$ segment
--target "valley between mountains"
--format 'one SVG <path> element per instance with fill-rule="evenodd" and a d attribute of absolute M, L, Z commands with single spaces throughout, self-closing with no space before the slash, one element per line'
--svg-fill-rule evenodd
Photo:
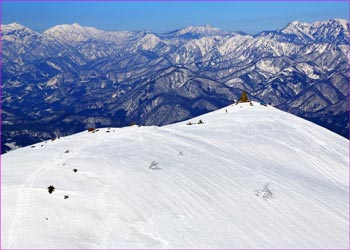
<path fill-rule="evenodd" d="M 349 22 L 340 18 L 312 23 L 293 22 L 278 30 L 266 31 L 253 35 L 238 32 L 224 31 L 210 26 L 188 27 L 161 34 L 144 31 L 105 31 L 76 24 L 55 26 L 41 33 L 16 23 L 1 25 L 2 51 L 2 152 L 53 138 L 76 133 L 91 127 L 121 127 L 134 123 L 141 125 L 164 125 L 185 120 L 226 106 L 234 102 L 244 89 L 252 100 L 261 101 L 316 123 L 344 137 L 348 138 L 349 86 L 348 64 L 349 39 Z"/>

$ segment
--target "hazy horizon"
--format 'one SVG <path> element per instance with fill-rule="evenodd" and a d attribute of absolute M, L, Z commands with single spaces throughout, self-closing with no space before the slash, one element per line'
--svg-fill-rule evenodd
<path fill-rule="evenodd" d="M 98 29 L 109 31 L 125 30 L 130 31 L 138 31 L 147 30 L 154 33 L 163 33 L 190 26 L 200 26 L 209 25 L 227 31 L 240 31 L 249 34 L 256 34 L 262 31 L 280 29 L 290 22 L 297 21 L 312 23 L 312 22 L 338 18 L 349 20 L 349 2 L 337 2 L 2 2 L 2 24 L 17 22 L 34 30 L 40 32 L 57 25 L 78 23 L 82 26 L 94 27 Z"/>
<path fill-rule="evenodd" d="M 48 27 L 48 29 L 52 28 L 56 26 L 65 25 L 72 25 L 77 24 L 83 27 L 96 28 L 96 29 L 105 31 L 110 32 L 126 31 L 133 32 L 138 32 L 147 31 L 156 34 L 164 34 L 192 26 L 193 27 L 202 27 L 209 26 L 212 28 L 217 28 L 225 32 L 240 32 L 245 33 L 249 35 L 255 35 L 265 31 L 273 31 L 271 30 L 262 30 L 258 32 L 253 34 L 246 32 L 243 30 L 225 30 L 208 24 L 200 25 L 193 26 L 193 25 L 186 26 L 175 28 L 175 29 L 162 32 L 154 32 L 147 30 L 120 30 L 114 29 L 106 30 L 97 28 L 93 26 L 87 26 L 76 22 L 74 23 L 65 23 L 57 24 L 51 27 Z M 38 31 L 31 28 L 31 27 L 18 22 L 13 22 L 9 23 L 4 23 L 1 25 L 7 25 L 15 23 L 22 25 L 36 32 L 42 33 L 46 30 L 40 31 Z M 294 21 L 289 22 L 285 24 L 276 30 L 282 29 L 288 25 L 290 23 Z M 334 17 L 336 18 L 332 18 L 332 20 L 339 19 L 347 21 L 350 21 L 345 19 Z M 324 20 L 317 20 L 320 21 L 326 21 L 331 19 L 326 19 Z M 311 22 L 304 22 L 307 23 L 313 23 Z M 298 20 L 293 20 L 296 21 L 300 21 Z"/>

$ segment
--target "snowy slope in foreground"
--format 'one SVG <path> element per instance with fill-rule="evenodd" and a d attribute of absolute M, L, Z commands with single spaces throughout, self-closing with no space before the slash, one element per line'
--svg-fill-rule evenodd
<path fill-rule="evenodd" d="M 349 246 L 348 140 L 311 123 L 271 107 L 265 107 L 255 103 L 254 107 L 244 104 L 225 108 L 191 120 L 196 123 L 200 119 L 205 123 L 189 126 L 184 122 L 162 127 L 136 127 L 101 129 L 95 133 L 84 132 L 71 136 L 12 151 L 2 156 L 2 247 L 8 248 L 195 248 L 345 248 Z M 261 189 L 268 182 L 274 197 L 267 200 L 255 195 L 255 190 Z M 160 162 L 157 169 L 149 170 L 148 167 L 152 161 Z M 47 189 L 51 184 L 57 189 L 50 195 Z"/>

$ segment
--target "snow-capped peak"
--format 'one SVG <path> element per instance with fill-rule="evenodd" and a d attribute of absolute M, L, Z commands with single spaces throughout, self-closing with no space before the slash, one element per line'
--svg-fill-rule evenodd
<path fill-rule="evenodd" d="M 46 33 L 50 33 L 55 31 L 57 32 L 62 30 L 63 31 L 88 31 L 98 31 L 97 29 L 93 27 L 89 27 L 81 26 L 81 25 L 77 23 L 72 23 L 74 24 L 65 24 L 57 25 L 43 32 Z"/>
<path fill-rule="evenodd" d="M 297 20 L 294 21 L 287 24 L 285 28 L 283 28 L 283 31 L 287 32 L 291 31 L 300 30 L 306 31 L 312 27 L 315 29 L 318 27 L 325 25 L 341 24 L 346 26 L 347 21 L 343 19 L 328 19 L 330 20 L 322 21 L 317 21 L 313 23 L 302 22 Z"/>
<path fill-rule="evenodd" d="M 75 28 L 81 28 L 79 29 L 83 28 L 80 24 L 76 23 L 73 23 L 71 26 Z"/>
<path fill-rule="evenodd" d="M 336 41 L 338 42 L 343 41 L 343 43 L 347 44 L 347 34 L 349 34 L 349 21 L 342 19 L 330 19 L 326 21 L 320 21 L 312 23 L 308 23 L 296 21 L 289 23 L 285 28 L 280 31 L 285 34 L 293 34 L 299 37 L 304 40 L 308 40 L 315 42 L 332 42 Z"/>
<path fill-rule="evenodd" d="M 43 34 L 49 38 L 59 40 L 57 41 L 66 42 L 79 42 L 87 40 L 93 38 L 97 38 L 106 32 L 92 27 L 86 27 L 82 26 L 77 23 L 70 24 L 72 25 L 67 24 L 57 25 L 43 32 Z"/>
<path fill-rule="evenodd" d="M 32 45 L 32 42 L 37 42 L 43 38 L 41 34 L 34 31 L 29 28 L 22 25 L 18 23 L 11 23 L 9 24 L 5 24 L 1 25 L 1 39 L 4 41 L 12 42 L 18 45 L 20 44 L 24 45 L 25 43 L 28 48 Z M 24 48 L 20 49 L 16 48 L 17 52 L 24 53 Z M 4 54 L 8 52 L 3 50 Z"/>
<path fill-rule="evenodd" d="M 33 249 L 46 248 L 97 248 L 101 249 L 118 248 L 252 248 L 266 249 L 287 248 L 291 249 L 312 248 L 334 249 L 349 247 L 349 210 L 348 140 L 305 120 L 257 102 L 229 106 L 187 121 L 162 127 L 131 126 L 124 128 L 108 128 L 86 131 L 71 136 L 59 138 L 12 151 L 2 156 L 2 246 L 8 249 L 29 248 Z"/>
<path fill-rule="evenodd" d="M 5 33 L 13 31 L 18 30 L 29 32 L 35 33 L 34 31 L 29 28 L 18 23 L 14 22 L 15 23 L 6 24 L 2 24 L 1 26 L 1 30 L 4 34 Z"/>
<path fill-rule="evenodd" d="M 205 36 L 220 35 L 227 34 L 227 32 L 221 30 L 221 29 L 213 27 L 209 25 L 206 25 L 202 26 L 190 26 L 180 29 L 167 33 L 170 35 L 177 36 L 196 35 Z"/>
<path fill-rule="evenodd" d="M 308 23 L 298 21 L 294 21 L 290 23 L 282 30 L 283 33 L 290 34 L 295 34 L 299 35 L 304 34 L 306 33 L 307 35 L 310 31 L 309 32 L 310 26 L 310 24 Z"/>
<path fill-rule="evenodd" d="M 218 32 L 221 31 L 219 28 L 216 28 L 209 25 L 206 25 L 202 26 L 191 26 L 184 28 L 179 31 L 179 34 L 182 34 L 190 32 L 193 33 L 205 34 Z"/>
<path fill-rule="evenodd" d="M 345 19 L 335 18 L 334 20 L 340 24 L 344 29 L 344 30 L 348 30 L 349 28 L 349 21 Z"/>
<path fill-rule="evenodd" d="M 144 50 L 151 50 L 158 45 L 158 44 L 161 40 L 159 37 L 154 34 L 150 33 L 145 33 L 145 34 L 142 38 L 138 39 L 135 45 L 133 45 L 137 48 Z"/>
<path fill-rule="evenodd" d="M 26 28 L 26 27 L 18 23 L 14 22 L 12 23 L 6 24 L 2 24 L 1 26 L 2 28 L 15 29 L 19 29 Z"/>

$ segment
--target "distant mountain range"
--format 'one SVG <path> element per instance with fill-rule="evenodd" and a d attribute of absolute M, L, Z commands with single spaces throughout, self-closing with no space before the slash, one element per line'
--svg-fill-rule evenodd
<path fill-rule="evenodd" d="M 253 36 L 240 32 L 229 32 L 208 26 L 198 27 L 188 27 L 159 35 L 146 31 L 136 32 L 122 31 L 108 32 L 77 24 L 56 26 L 40 33 L 16 23 L 1 25 L 2 51 L 2 145 L 3 152 L 15 147 L 27 145 L 56 136 L 71 134 L 90 127 L 126 126 L 133 122 L 143 125 L 163 125 L 187 119 L 230 104 L 245 90 L 251 99 L 270 103 L 279 108 L 319 124 L 345 137 L 349 136 L 349 76 L 347 55 L 349 51 L 349 21 L 336 19 L 312 23 L 292 22 L 281 30 L 265 31 Z"/>

